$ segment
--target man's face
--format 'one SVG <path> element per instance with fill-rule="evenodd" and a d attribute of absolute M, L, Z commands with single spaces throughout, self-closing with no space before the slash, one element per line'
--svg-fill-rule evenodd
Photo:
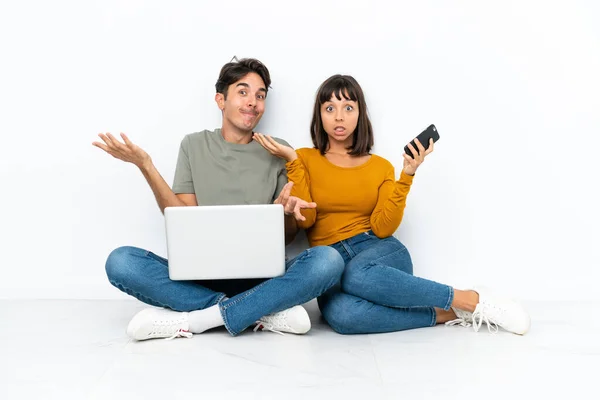
<path fill-rule="evenodd" d="M 243 132 L 252 132 L 260 120 L 264 112 L 267 92 L 264 82 L 258 74 L 254 73 L 249 73 L 236 82 L 230 85 L 227 90 L 227 97 L 217 92 L 216 99 L 218 106 L 223 112 L 223 125 L 234 127 Z"/>

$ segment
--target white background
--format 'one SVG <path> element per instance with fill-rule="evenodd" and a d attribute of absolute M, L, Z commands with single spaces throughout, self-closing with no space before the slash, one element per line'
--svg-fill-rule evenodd
<path fill-rule="evenodd" d="M 599 235 L 598 191 L 600 112 L 600 8 L 596 2 L 510 1 L 499 2 L 457 1 L 298 1 L 187 1 L 105 1 L 2 1 L 0 8 L 0 99 L 1 259 L 0 298 L 123 298 L 105 279 L 104 262 L 111 249 L 123 245 L 137 245 L 166 255 L 163 219 L 139 170 L 116 160 L 91 145 L 99 132 L 125 132 L 149 153 L 166 180 L 171 184 L 179 143 L 185 134 L 221 126 L 221 116 L 214 102 L 214 86 L 220 67 L 234 56 L 259 58 L 269 67 L 273 81 L 260 131 L 284 138 L 295 147 L 310 146 L 308 127 L 316 88 L 333 73 L 353 74 L 365 91 L 376 138 L 375 153 L 390 159 L 400 171 L 403 145 L 431 123 L 437 124 L 441 137 L 434 152 L 418 172 L 408 202 L 405 218 L 397 234 L 412 252 L 416 274 L 461 287 L 481 282 L 524 298 L 545 300 L 598 299 L 599 261 L 597 246 Z"/>

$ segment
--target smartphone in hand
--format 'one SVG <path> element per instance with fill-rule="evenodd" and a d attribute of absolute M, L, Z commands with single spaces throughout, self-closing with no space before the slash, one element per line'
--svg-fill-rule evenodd
<path fill-rule="evenodd" d="M 418 139 L 425 149 L 428 150 L 430 138 L 432 138 L 435 143 L 439 138 L 439 134 L 435 125 L 431 124 L 428 128 L 419 134 L 416 139 Z M 411 151 L 407 144 L 404 148 L 405 152 L 412 158 L 414 158 Z M 414 148 L 419 155 L 419 150 L 414 140 L 410 142 Z"/>

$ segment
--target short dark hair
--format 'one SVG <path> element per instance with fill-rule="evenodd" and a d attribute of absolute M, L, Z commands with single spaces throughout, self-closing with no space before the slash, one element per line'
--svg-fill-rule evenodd
<path fill-rule="evenodd" d="M 356 130 L 354 132 L 353 141 L 352 145 L 348 148 L 348 154 L 355 156 L 365 155 L 369 154 L 374 142 L 372 126 L 368 116 L 366 103 L 362 89 L 356 80 L 352 76 L 336 74 L 332 76 L 322 83 L 318 90 L 315 101 L 311 126 L 311 136 L 314 147 L 318 149 L 323 156 L 328 149 L 329 143 L 329 138 L 323 127 L 321 116 L 321 105 L 330 100 L 334 94 L 338 100 L 344 99 L 358 102 L 359 116 Z"/>
<path fill-rule="evenodd" d="M 234 57 L 236 61 L 225 64 L 220 71 L 219 77 L 215 85 L 217 93 L 222 93 L 226 99 L 228 87 L 241 79 L 249 73 L 255 73 L 259 75 L 265 84 L 267 93 L 271 83 L 270 74 L 267 68 L 263 63 L 256 59 L 250 58 L 245 58 L 238 60 Z"/>

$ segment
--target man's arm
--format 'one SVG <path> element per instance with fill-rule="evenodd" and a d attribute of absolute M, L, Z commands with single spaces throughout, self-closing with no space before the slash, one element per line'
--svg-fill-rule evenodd
<path fill-rule="evenodd" d="M 144 164 L 140 166 L 140 170 L 151 188 L 161 211 L 163 214 L 166 207 L 191 206 L 197 206 L 196 194 L 175 194 L 158 171 L 150 159 L 148 159 Z"/>
<path fill-rule="evenodd" d="M 171 206 L 197 206 L 197 200 L 195 194 L 175 194 L 155 167 L 150 157 L 143 149 L 131 142 L 125 134 L 121 133 L 124 144 L 109 133 L 105 134 L 100 133 L 99 136 L 104 143 L 94 142 L 92 144 L 118 159 L 136 165 L 141 171 L 152 190 L 161 211 L 164 213 L 164 208 Z"/>

